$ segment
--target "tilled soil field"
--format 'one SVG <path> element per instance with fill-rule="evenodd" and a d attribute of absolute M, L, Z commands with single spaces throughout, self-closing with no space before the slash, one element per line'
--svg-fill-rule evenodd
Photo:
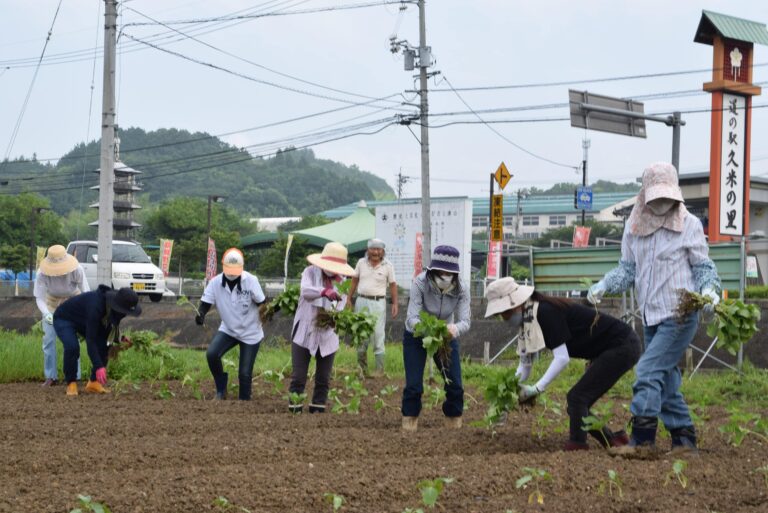
<path fill-rule="evenodd" d="M 422 507 L 418 481 L 440 477 L 454 478 L 440 496 L 438 510 L 449 512 L 547 511 L 552 512 L 768 512 L 768 484 L 756 468 L 768 464 L 768 448 L 749 436 L 739 448 L 730 446 L 716 428 L 727 420 L 724 411 L 712 410 L 701 436 L 702 452 L 698 458 L 687 457 L 686 489 L 674 479 L 665 484 L 674 459 L 664 455 L 652 460 L 630 461 L 613 458 L 593 444 L 592 450 L 569 453 L 559 451 L 565 436 L 554 431 L 566 421 L 550 414 L 543 420 L 535 411 L 514 413 L 495 433 L 466 424 L 482 417 L 484 405 L 471 402 L 462 430 L 446 430 L 439 407 L 423 411 L 418 433 L 402 434 L 398 406 L 401 381 L 381 378 L 364 382 L 371 395 L 364 398 L 359 414 L 288 414 L 285 400 L 273 394 L 270 385 L 255 382 L 252 402 L 197 400 L 180 383 L 142 384 L 138 390 L 131 386 L 111 395 L 66 397 L 62 386 L 45 389 L 34 383 L 0 385 L 0 512 L 68 512 L 77 506 L 77 494 L 89 495 L 115 512 L 306 512 L 333 511 L 322 495 L 329 493 L 344 496 L 343 512 L 402 512 L 407 508 Z M 541 483 L 544 504 L 527 503 L 533 488 L 517 489 L 514 483 L 524 474 L 523 467 L 548 470 L 553 479 Z M 385 398 L 391 406 L 376 413 L 373 396 L 388 383 L 400 387 L 396 395 Z M 623 496 L 600 489 L 609 469 L 617 471 L 622 483 Z M 626 420 L 626 415 L 617 401 L 617 419 Z M 210 398 L 211 382 L 202 384 Z M 668 448 L 668 440 L 660 440 L 661 447 Z M 225 497 L 229 506 L 215 500 Z"/>

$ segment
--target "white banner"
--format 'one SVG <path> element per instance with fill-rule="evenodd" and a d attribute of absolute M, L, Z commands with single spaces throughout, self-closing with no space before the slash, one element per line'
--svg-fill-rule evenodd
<path fill-rule="evenodd" d="M 719 209 L 720 215 L 719 230 L 721 234 L 741 236 L 744 232 L 745 190 L 745 169 L 746 119 L 746 104 L 745 97 L 731 94 L 723 94 L 722 149 L 720 175 L 720 186 Z"/>
<path fill-rule="evenodd" d="M 375 235 L 386 243 L 386 257 L 393 263 L 398 284 L 403 287 L 409 287 L 414 273 L 414 267 L 417 233 L 422 232 L 421 219 L 421 201 L 406 201 L 398 204 L 378 206 L 376 211 Z M 441 245 L 450 245 L 457 248 L 461 255 L 460 265 L 461 277 L 468 282 L 470 276 L 471 260 L 471 243 L 472 203 L 470 199 L 452 199 L 448 200 L 431 200 L 431 248 Z M 425 268 L 430 262 L 423 262 Z"/>

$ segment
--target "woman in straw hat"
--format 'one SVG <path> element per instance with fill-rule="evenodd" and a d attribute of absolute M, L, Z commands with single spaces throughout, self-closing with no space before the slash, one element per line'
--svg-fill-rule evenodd
<path fill-rule="evenodd" d="M 354 276 L 354 270 L 347 262 L 347 248 L 338 242 L 329 242 L 324 247 L 321 253 L 308 255 L 307 259 L 310 264 L 302 272 L 300 297 L 293 323 L 291 348 L 292 354 L 292 373 L 289 392 L 300 394 L 304 392 L 310 360 L 314 355 L 316 363 L 315 382 L 312 400 L 309 406 L 309 413 L 321 413 L 325 411 L 334 358 L 339 346 L 339 337 L 331 327 L 320 328 L 315 323 L 318 313 L 324 310 L 342 310 L 345 306 L 347 297 L 338 293 L 333 284 L 342 282 L 343 278 Z M 289 411 L 297 414 L 303 410 L 303 405 L 290 402 Z"/>
<path fill-rule="evenodd" d="M 256 276 L 244 270 L 244 260 L 242 252 L 236 248 L 229 248 L 222 256 L 223 272 L 212 279 L 205 288 L 195 320 L 198 325 L 203 325 L 205 317 L 212 305 L 216 305 L 221 321 L 219 328 L 206 352 L 207 361 L 216 386 L 216 399 L 222 400 L 226 398 L 228 374 L 224 372 L 222 361 L 223 356 L 234 347 L 239 346 L 239 358 L 238 373 L 239 385 L 238 394 L 240 400 L 251 400 L 253 367 L 264 335 L 263 329 L 259 316 L 259 306 L 267 300 Z"/>
<path fill-rule="evenodd" d="M 414 337 L 413 331 L 420 320 L 420 313 L 424 311 L 448 323 L 448 329 L 452 338 L 450 342 L 450 354 L 446 362 L 435 354 L 434 360 L 445 381 L 446 398 L 441 408 L 446 418 L 446 426 L 450 428 L 461 428 L 462 422 L 464 389 L 463 391 L 458 337 L 470 329 L 470 295 L 468 286 L 459 277 L 459 251 L 452 246 L 441 245 L 434 248 L 430 265 L 412 281 L 403 338 L 403 353 L 406 383 L 403 393 L 401 410 L 402 414 L 402 429 L 406 431 L 415 431 L 418 427 L 418 417 L 422 408 L 423 377 L 427 354 L 421 339 Z"/>
<path fill-rule="evenodd" d="M 111 337 L 114 344 L 121 340 L 119 326 L 121 321 L 126 315 L 137 316 L 141 313 L 138 296 L 135 291 L 127 287 L 115 290 L 105 285 L 100 285 L 96 290 L 73 296 L 62 303 L 53 313 L 53 325 L 64 346 L 64 372 L 67 383 L 66 395 L 71 396 L 78 396 L 76 376 L 76 363 L 80 355 L 79 335 L 85 339 L 88 355 L 92 364 L 91 375 L 84 391 L 91 393 L 106 393 L 110 391 L 103 386 L 107 381 L 107 368 L 109 354 L 108 341 Z"/>
<path fill-rule="evenodd" d="M 681 375 L 677 365 L 696 333 L 699 317 L 698 312 L 690 313 L 681 323 L 675 316 L 678 288 L 699 292 L 713 301 L 704 310 L 705 315 L 710 315 L 719 299 L 721 285 L 715 265 L 708 255 L 708 248 L 701 222 L 685 209 L 675 167 L 666 163 L 654 163 L 643 172 L 641 189 L 624 230 L 619 266 L 606 274 L 602 280 L 590 288 L 587 298 L 595 305 L 605 292 L 618 293 L 634 286 L 644 325 L 644 351 L 637 366 L 630 410 L 632 414 L 632 442 L 616 453 L 632 456 L 640 446 L 654 449 L 658 418 L 670 432 L 673 452 L 696 452 L 696 435 L 688 407 L 680 391 Z"/>
<path fill-rule="evenodd" d="M 53 326 L 53 313 L 60 304 L 70 297 L 90 290 L 82 267 L 74 256 L 67 253 L 63 245 L 54 245 L 48 248 L 46 257 L 42 260 L 35 279 L 34 290 L 34 295 L 38 307 L 42 315 L 42 327 L 43 331 L 42 346 L 44 357 L 44 370 L 45 380 L 42 386 L 51 386 L 58 383 L 56 339 L 56 333 Z M 80 380 L 80 363 L 78 358 L 76 365 L 76 379 Z"/>
<path fill-rule="evenodd" d="M 506 321 L 512 333 L 519 330 L 518 349 L 520 361 L 516 374 L 522 383 L 530 376 L 533 355 L 546 348 L 551 350 L 554 358 L 543 376 L 533 385 L 521 385 L 518 395 L 521 403 L 530 402 L 544 390 L 568 364 L 570 358 L 582 358 L 591 361 L 583 375 L 567 394 L 567 409 L 570 419 L 570 436 L 564 447 L 566 451 L 588 449 L 587 433 L 584 429 L 583 418 L 591 415 L 590 408 L 601 397 L 637 362 L 640 354 L 640 340 L 629 325 L 609 315 L 600 313 L 595 323 L 596 310 L 562 298 L 550 297 L 536 292 L 532 286 L 519 285 L 511 276 L 491 282 L 486 291 L 487 305 L 485 317 L 499 315 Z M 604 447 L 625 445 L 630 441 L 624 431 L 613 432 L 607 428 L 588 432 Z"/>

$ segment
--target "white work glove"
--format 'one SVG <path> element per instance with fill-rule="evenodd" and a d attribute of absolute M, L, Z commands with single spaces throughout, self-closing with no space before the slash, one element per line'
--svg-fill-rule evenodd
<path fill-rule="evenodd" d="M 456 338 L 458 335 L 458 329 L 456 325 L 454 324 L 448 324 L 447 327 L 448 330 L 451 335 L 452 338 Z"/>
<path fill-rule="evenodd" d="M 709 287 L 701 291 L 703 296 L 711 300 L 711 302 L 704 305 L 702 311 L 703 319 L 706 323 L 713 319 L 715 306 L 719 303 L 720 299 L 718 294 L 715 289 Z"/>
<path fill-rule="evenodd" d="M 591 304 L 595 305 L 600 303 L 602 297 L 606 291 L 606 286 L 601 279 L 599 282 L 591 286 L 588 290 L 587 299 Z"/>
<path fill-rule="evenodd" d="M 45 322 L 52 326 L 53 323 L 53 314 L 51 313 L 47 313 L 43 318 Z"/>
<path fill-rule="evenodd" d="M 518 400 L 520 404 L 526 403 L 534 398 L 540 394 L 539 389 L 534 385 L 529 385 L 523 384 L 519 386 L 518 395 Z"/>

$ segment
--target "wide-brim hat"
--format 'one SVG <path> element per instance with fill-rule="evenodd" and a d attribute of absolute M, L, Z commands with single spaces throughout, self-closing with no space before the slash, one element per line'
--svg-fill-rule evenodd
<path fill-rule="evenodd" d="M 644 190 L 646 204 L 656 199 L 663 198 L 672 199 L 677 201 L 684 202 L 684 199 L 678 183 L 677 171 L 673 165 L 663 162 L 657 162 L 645 169 L 642 179 L 642 186 Z"/>
<path fill-rule="evenodd" d="M 222 260 L 223 273 L 229 275 L 239 276 L 242 274 L 244 266 L 244 258 L 242 252 L 236 248 L 230 248 L 223 253 Z"/>
<path fill-rule="evenodd" d="M 139 298 L 136 292 L 131 287 L 124 287 L 117 290 L 108 290 L 106 294 L 107 303 L 111 309 L 120 313 L 133 316 L 139 316 L 142 310 L 139 304 Z"/>
<path fill-rule="evenodd" d="M 446 245 L 441 245 L 434 248 L 431 261 L 427 269 L 430 270 L 438 270 L 453 273 L 460 273 L 459 263 L 460 255 L 459 250 L 452 246 Z"/>
<path fill-rule="evenodd" d="M 515 308 L 521 305 L 530 298 L 534 291 L 534 286 L 519 285 L 512 277 L 504 277 L 493 282 L 487 287 L 485 293 L 488 303 L 486 308 L 485 317 L 490 317 Z"/>
<path fill-rule="evenodd" d="M 46 257 L 41 262 L 39 271 L 48 276 L 60 276 L 65 275 L 75 270 L 79 264 L 76 258 L 72 255 L 68 254 L 63 245 L 54 245 L 48 248 Z"/>
<path fill-rule="evenodd" d="M 355 272 L 353 268 L 347 264 L 348 250 L 343 244 L 336 242 L 329 242 L 324 247 L 321 253 L 310 254 L 307 257 L 308 262 L 328 272 L 345 276 L 354 276 Z"/>

